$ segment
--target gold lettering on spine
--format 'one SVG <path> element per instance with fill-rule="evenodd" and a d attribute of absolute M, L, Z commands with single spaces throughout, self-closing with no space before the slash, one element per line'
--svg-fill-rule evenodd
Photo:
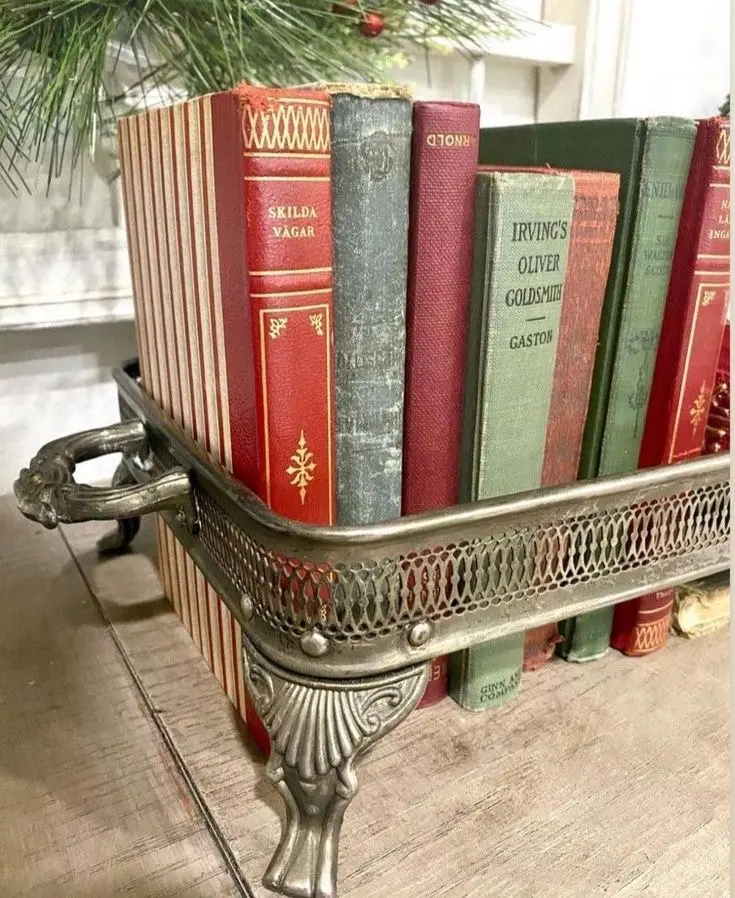
<path fill-rule="evenodd" d="M 302 505 L 305 504 L 308 483 L 313 482 L 316 465 L 313 454 L 307 446 L 303 429 L 302 428 L 296 450 L 290 459 L 293 464 L 286 468 L 286 473 L 291 477 L 290 484 L 298 487 Z"/>
<path fill-rule="evenodd" d="M 319 336 L 323 336 L 323 317 L 322 313 L 317 313 L 309 316 L 311 325 L 315 332 Z"/>
<path fill-rule="evenodd" d="M 428 133 L 426 140 L 426 144 L 432 148 L 468 148 L 474 145 L 475 139 L 474 135 L 463 133 Z"/>
<path fill-rule="evenodd" d="M 218 388 L 221 397 L 223 440 L 225 458 L 221 459 L 228 471 L 232 472 L 232 453 L 226 356 L 222 310 L 221 276 L 220 272 L 214 168 L 214 152 L 213 145 L 211 97 L 206 97 L 203 102 L 203 125 L 205 145 L 208 221 L 209 227 L 209 243 L 211 250 L 211 265 L 215 340 L 217 348 Z"/>

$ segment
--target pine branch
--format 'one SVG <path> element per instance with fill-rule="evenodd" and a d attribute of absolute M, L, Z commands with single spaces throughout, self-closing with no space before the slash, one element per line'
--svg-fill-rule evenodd
<path fill-rule="evenodd" d="M 100 137 L 113 131 L 116 119 L 136 105 L 147 105 L 168 86 L 193 95 L 228 88 L 240 82 L 281 85 L 323 80 L 380 80 L 385 66 L 407 56 L 406 46 L 430 50 L 437 38 L 461 40 L 467 44 L 488 34 L 514 34 L 522 25 L 521 17 L 507 8 L 502 0 L 440 0 L 432 6 L 417 0 L 342 0 L 189 0 L 0 0 L 0 180 L 15 187 L 24 152 L 37 159 L 49 153 L 49 179 L 57 176 L 70 156 L 73 163 L 85 149 L 93 152 Z M 386 26 L 379 38 L 367 39 L 360 31 L 360 22 L 369 11 L 380 11 Z"/>

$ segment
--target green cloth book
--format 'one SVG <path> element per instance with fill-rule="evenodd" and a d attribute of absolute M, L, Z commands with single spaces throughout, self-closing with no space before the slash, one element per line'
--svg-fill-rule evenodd
<path fill-rule="evenodd" d="M 540 486 L 573 206 L 573 177 L 559 174 L 490 172 L 477 175 L 476 214 L 460 474 L 460 502 L 480 500 L 531 490 Z M 461 706 L 474 710 L 494 708 L 518 692 L 525 634 L 519 633 L 459 652 L 449 659 L 449 692 Z M 491 573 L 484 588 L 489 595 L 498 587 Z M 528 557 L 524 567 L 533 573 L 533 559 Z"/>
<path fill-rule="evenodd" d="M 579 120 L 481 130 L 479 156 L 480 164 L 539 165 L 618 172 L 621 176 L 619 218 L 601 321 L 600 334 L 579 469 L 580 479 L 634 471 L 637 466 L 680 213 L 696 132 L 695 121 L 678 118 Z M 610 607 L 565 621 L 559 626 L 564 638 L 557 651 L 568 660 L 582 661 L 600 657 L 608 650 L 614 608 Z"/>

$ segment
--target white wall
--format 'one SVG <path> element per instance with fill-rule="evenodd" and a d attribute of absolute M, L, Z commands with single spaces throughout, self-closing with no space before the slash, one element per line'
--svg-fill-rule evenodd
<path fill-rule="evenodd" d="M 673 115 L 699 117 L 714 116 L 730 88 L 730 3 L 726 0 L 698 0 L 694 3 L 671 0 L 637 0 L 631 5 L 627 36 L 627 44 L 617 100 L 617 115 L 624 116 Z"/>
<path fill-rule="evenodd" d="M 113 324 L 0 332 L 0 494 L 9 492 L 20 468 L 27 465 L 34 453 L 46 442 L 69 433 L 114 423 L 119 420 L 116 391 L 109 370 L 136 354 L 133 326 L 131 322 Z M 85 482 L 97 482 L 110 477 L 115 467 L 115 459 L 99 459 L 84 464 L 79 470 L 79 479 Z"/>
<path fill-rule="evenodd" d="M 590 30 L 581 115 L 586 118 L 613 116 L 623 117 L 671 115 L 696 118 L 715 115 L 730 88 L 730 47 L 731 39 L 730 6 L 728 0 L 697 0 L 696 4 L 677 0 L 591 0 Z"/>

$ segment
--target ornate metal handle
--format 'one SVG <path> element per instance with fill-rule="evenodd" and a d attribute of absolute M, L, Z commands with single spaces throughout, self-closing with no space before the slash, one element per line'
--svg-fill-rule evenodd
<path fill-rule="evenodd" d="M 75 483 L 73 473 L 77 463 L 104 455 L 119 452 L 128 457 L 145 455 L 147 443 L 146 428 L 140 420 L 129 420 L 111 426 L 78 433 L 52 441 L 41 448 L 28 467 L 21 470 L 14 487 L 19 509 L 23 515 L 52 529 L 61 523 L 132 518 L 157 511 L 175 510 L 181 522 L 191 530 L 195 529 L 196 517 L 188 475 L 183 468 L 175 468 L 145 483 L 131 486 L 95 487 Z"/>

